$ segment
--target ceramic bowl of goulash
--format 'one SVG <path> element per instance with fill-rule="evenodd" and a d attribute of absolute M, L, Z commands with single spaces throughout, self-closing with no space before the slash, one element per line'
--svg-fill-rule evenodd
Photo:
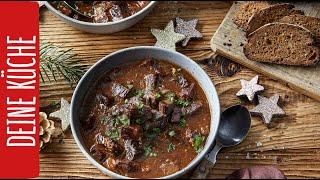
<path fill-rule="evenodd" d="M 156 5 L 157 1 L 67 1 L 72 2 L 76 10 L 87 16 L 83 16 L 76 13 L 70 8 L 62 1 L 46 1 L 45 4 L 48 9 L 52 12 L 60 19 L 75 28 L 86 32 L 100 34 L 106 34 L 121 31 L 130 27 L 135 24 L 146 16 L 152 9 Z"/>
<path fill-rule="evenodd" d="M 149 46 L 142 46 L 124 49 L 113 53 L 103 58 L 91 67 L 82 78 L 76 88 L 72 98 L 71 109 L 71 128 L 75 139 L 83 154 L 98 168 L 106 174 L 115 178 L 177 178 L 196 166 L 212 146 L 217 133 L 220 116 L 220 106 L 218 96 L 213 82 L 202 68 L 192 60 L 180 53 L 159 47 Z"/>

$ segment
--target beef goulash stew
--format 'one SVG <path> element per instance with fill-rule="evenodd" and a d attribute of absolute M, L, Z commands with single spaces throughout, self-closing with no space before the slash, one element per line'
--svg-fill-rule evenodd
<path fill-rule="evenodd" d="M 132 15 L 138 12 L 149 4 L 150 1 L 72 1 L 79 12 L 93 18 L 84 17 L 75 13 L 67 6 L 62 2 L 58 1 L 49 2 L 51 5 L 65 15 L 81 21 L 97 23 L 103 23 L 117 21 L 123 19 Z"/>
<path fill-rule="evenodd" d="M 162 60 L 148 59 L 141 61 L 122 65 L 115 68 L 106 73 L 102 78 L 98 79 L 96 83 L 87 94 L 84 103 L 84 108 L 85 112 L 80 112 L 81 122 L 81 133 L 87 147 L 94 158 L 104 166 L 112 171 L 125 176 L 137 178 L 154 178 L 166 176 L 174 173 L 186 167 L 202 150 L 210 131 L 210 125 L 211 119 L 209 105 L 205 95 L 200 86 L 194 78 L 180 67 Z"/>

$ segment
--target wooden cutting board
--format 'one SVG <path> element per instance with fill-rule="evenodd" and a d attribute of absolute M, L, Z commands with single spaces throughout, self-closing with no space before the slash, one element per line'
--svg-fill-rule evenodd
<path fill-rule="evenodd" d="M 281 81 L 285 83 L 292 88 L 308 96 L 320 101 L 320 64 L 314 67 L 298 67 L 281 65 L 262 63 L 252 61 L 246 58 L 243 52 L 243 45 L 246 42 L 245 33 L 239 28 L 234 24 L 232 19 L 237 10 L 238 6 L 243 2 L 238 2 L 233 4 L 225 18 L 211 40 L 211 48 L 219 54 L 229 58 L 235 61 L 256 71 L 266 75 L 274 79 Z M 296 7 L 296 8 L 304 11 L 306 15 L 318 17 L 320 18 L 320 2 L 312 2 L 306 3 L 301 2 L 299 3 L 293 3 Z"/>

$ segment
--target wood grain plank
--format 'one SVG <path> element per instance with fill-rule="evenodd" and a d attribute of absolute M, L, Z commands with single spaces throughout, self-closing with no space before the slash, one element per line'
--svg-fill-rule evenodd
<path fill-rule="evenodd" d="M 249 60 L 245 56 L 243 52 L 243 46 L 239 45 L 242 44 L 246 41 L 245 32 L 243 31 L 234 24 L 232 19 L 238 8 L 241 3 L 234 3 L 220 26 L 217 31 L 214 35 L 211 41 L 211 45 L 212 49 L 218 53 L 235 61 L 241 64 L 264 74 L 272 78 L 283 81 L 293 88 L 302 93 L 315 99 L 320 101 L 320 63 L 314 67 L 300 67 L 288 66 L 272 64 L 261 63 Z M 304 10 L 305 14 L 312 16 L 320 17 L 320 3 L 316 2 L 311 3 L 296 3 L 296 8 Z M 231 46 L 227 46 L 226 43 L 232 44 Z"/>

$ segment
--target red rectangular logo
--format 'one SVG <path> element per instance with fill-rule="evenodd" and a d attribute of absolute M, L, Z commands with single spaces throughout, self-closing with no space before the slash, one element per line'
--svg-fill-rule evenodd
<path fill-rule="evenodd" d="M 39 176 L 39 137 L 38 133 L 39 127 L 39 88 L 39 5 L 35 2 L 0 2 L 0 88 L 0 165 L 0 178 L 31 178 Z"/>

